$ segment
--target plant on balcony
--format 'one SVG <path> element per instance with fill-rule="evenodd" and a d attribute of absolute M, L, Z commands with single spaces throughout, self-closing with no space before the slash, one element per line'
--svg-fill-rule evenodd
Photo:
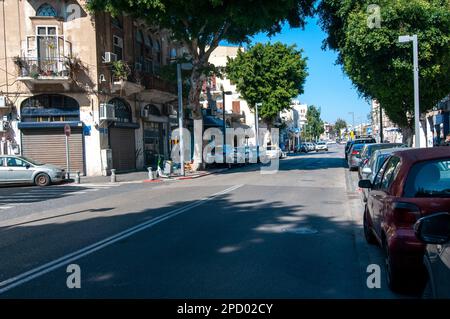
<path fill-rule="evenodd" d="M 131 74 L 131 70 L 129 66 L 126 62 L 120 60 L 112 63 L 112 69 L 113 77 L 114 81 L 126 81 L 130 75 Z"/>
<path fill-rule="evenodd" d="M 17 67 L 18 68 L 19 76 L 26 76 L 29 74 L 28 65 L 26 60 L 20 56 L 16 56 L 12 58 L 12 59 L 14 63 Z"/>
<path fill-rule="evenodd" d="M 70 55 L 65 57 L 64 62 L 65 68 L 61 73 L 62 76 L 69 76 L 72 80 L 76 81 L 76 76 L 79 72 L 86 71 L 87 67 L 83 64 L 80 58 L 76 55 Z"/>

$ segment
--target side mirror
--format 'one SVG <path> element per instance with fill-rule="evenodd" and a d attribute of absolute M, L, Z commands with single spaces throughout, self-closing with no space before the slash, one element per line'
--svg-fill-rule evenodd
<path fill-rule="evenodd" d="M 26 169 L 28 169 L 32 166 L 29 164 L 27 164 L 25 165 Z"/>
<path fill-rule="evenodd" d="M 370 180 L 366 179 L 365 179 L 358 181 L 358 186 L 361 188 L 370 189 L 372 188 L 372 184 Z"/>
<path fill-rule="evenodd" d="M 446 243 L 450 241 L 450 214 L 446 213 L 438 213 L 428 216 L 424 217 L 420 219 L 415 223 L 414 228 L 416 236 L 422 241 L 429 244 L 442 244 Z"/>
<path fill-rule="evenodd" d="M 372 172 L 370 167 L 365 167 L 362 169 L 362 173 L 366 175 L 370 175 Z"/>

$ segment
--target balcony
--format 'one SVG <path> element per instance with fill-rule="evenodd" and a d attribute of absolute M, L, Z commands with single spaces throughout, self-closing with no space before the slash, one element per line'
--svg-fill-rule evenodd
<path fill-rule="evenodd" d="M 23 82 L 32 89 L 33 89 L 36 84 L 46 84 L 51 85 L 60 84 L 68 91 L 72 81 L 68 67 L 67 68 L 66 58 L 19 58 L 15 61 L 19 68 L 19 73 L 18 80 Z"/>
<path fill-rule="evenodd" d="M 177 88 L 176 84 L 174 84 L 159 77 L 153 74 L 145 73 L 141 75 L 140 81 L 145 88 L 145 90 L 141 93 L 141 97 L 155 101 L 157 103 L 161 103 L 163 104 L 177 99 Z"/>

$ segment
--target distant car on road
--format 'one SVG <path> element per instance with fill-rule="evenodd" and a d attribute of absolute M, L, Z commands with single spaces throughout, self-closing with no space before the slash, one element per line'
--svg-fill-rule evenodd
<path fill-rule="evenodd" d="M 441 148 L 421 148 L 395 151 L 384 163 L 372 182 L 367 179 L 359 181 L 359 187 L 370 189 L 363 217 L 364 231 L 366 239 L 369 243 L 381 245 L 385 252 L 385 262 L 389 286 L 394 290 L 404 288 L 407 283 L 416 284 L 418 289 L 422 284 L 425 273 L 423 262 L 425 245 L 416 237 L 413 226 L 420 218 L 437 213 L 448 212 L 450 207 L 450 155 L 447 149 Z"/>
<path fill-rule="evenodd" d="M 423 294 L 423 298 L 450 298 L 450 214 L 446 211 L 421 218 L 416 223 L 414 227 L 416 235 L 421 241 L 427 244 L 424 259 L 424 265 L 427 271 L 426 285 Z"/>
<path fill-rule="evenodd" d="M 348 162 L 348 166 L 350 171 L 357 169 L 360 165 L 361 161 L 361 152 L 364 146 L 364 144 L 353 144 L 350 149 L 347 162 Z"/>
<path fill-rule="evenodd" d="M 399 148 L 393 148 L 389 149 L 381 149 L 374 151 L 367 164 L 362 167 L 361 174 L 361 179 L 369 179 L 373 183 L 375 177 L 379 170 L 382 166 L 387 158 L 394 152 L 399 150 Z M 362 189 L 363 201 L 366 202 L 369 191 L 369 189 Z M 409 148 L 402 148 L 403 151 Z"/>
<path fill-rule="evenodd" d="M 328 151 L 328 147 L 326 142 L 320 141 L 322 142 L 318 142 L 315 146 L 315 150 L 316 152 L 323 151 Z"/>
<path fill-rule="evenodd" d="M 278 147 L 276 146 L 267 146 L 266 151 L 266 156 L 267 156 L 272 159 L 277 158 L 282 159 L 280 158 L 284 158 L 286 154 Z"/>
<path fill-rule="evenodd" d="M 358 175 L 361 180 L 362 176 L 362 170 L 368 162 L 373 153 L 377 150 L 384 149 L 396 148 L 401 147 L 408 147 L 404 144 L 400 143 L 375 143 L 373 144 L 365 144 L 361 152 L 361 162 L 359 167 L 358 168 Z"/>
<path fill-rule="evenodd" d="M 54 165 L 41 163 L 25 157 L 19 156 L 5 155 L 0 157 L 0 184 L 34 184 L 38 186 L 47 186 L 53 183 L 60 183 L 64 178 L 65 174 L 65 170 Z"/>
<path fill-rule="evenodd" d="M 347 141 L 345 149 L 345 156 L 346 162 L 348 159 L 348 155 L 353 144 L 365 144 L 376 143 L 376 140 L 373 138 L 369 137 L 367 138 L 360 138 L 353 140 L 351 140 Z"/>

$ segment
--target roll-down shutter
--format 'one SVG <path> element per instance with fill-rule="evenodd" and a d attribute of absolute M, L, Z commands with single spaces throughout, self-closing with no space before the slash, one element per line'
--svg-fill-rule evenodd
<path fill-rule="evenodd" d="M 136 169 L 135 148 L 135 129 L 117 128 L 110 128 L 110 145 L 112 150 L 113 164 L 113 168 L 119 171 L 130 171 Z"/>
<path fill-rule="evenodd" d="M 56 165 L 62 168 L 66 169 L 66 151 L 65 136 L 62 129 L 33 129 L 31 130 L 22 130 L 22 145 L 23 155 L 40 162 Z M 81 174 L 85 174 L 84 163 L 83 137 L 81 128 L 72 128 L 71 136 L 69 138 L 70 170 L 73 172 L 80 171 Z"/>

